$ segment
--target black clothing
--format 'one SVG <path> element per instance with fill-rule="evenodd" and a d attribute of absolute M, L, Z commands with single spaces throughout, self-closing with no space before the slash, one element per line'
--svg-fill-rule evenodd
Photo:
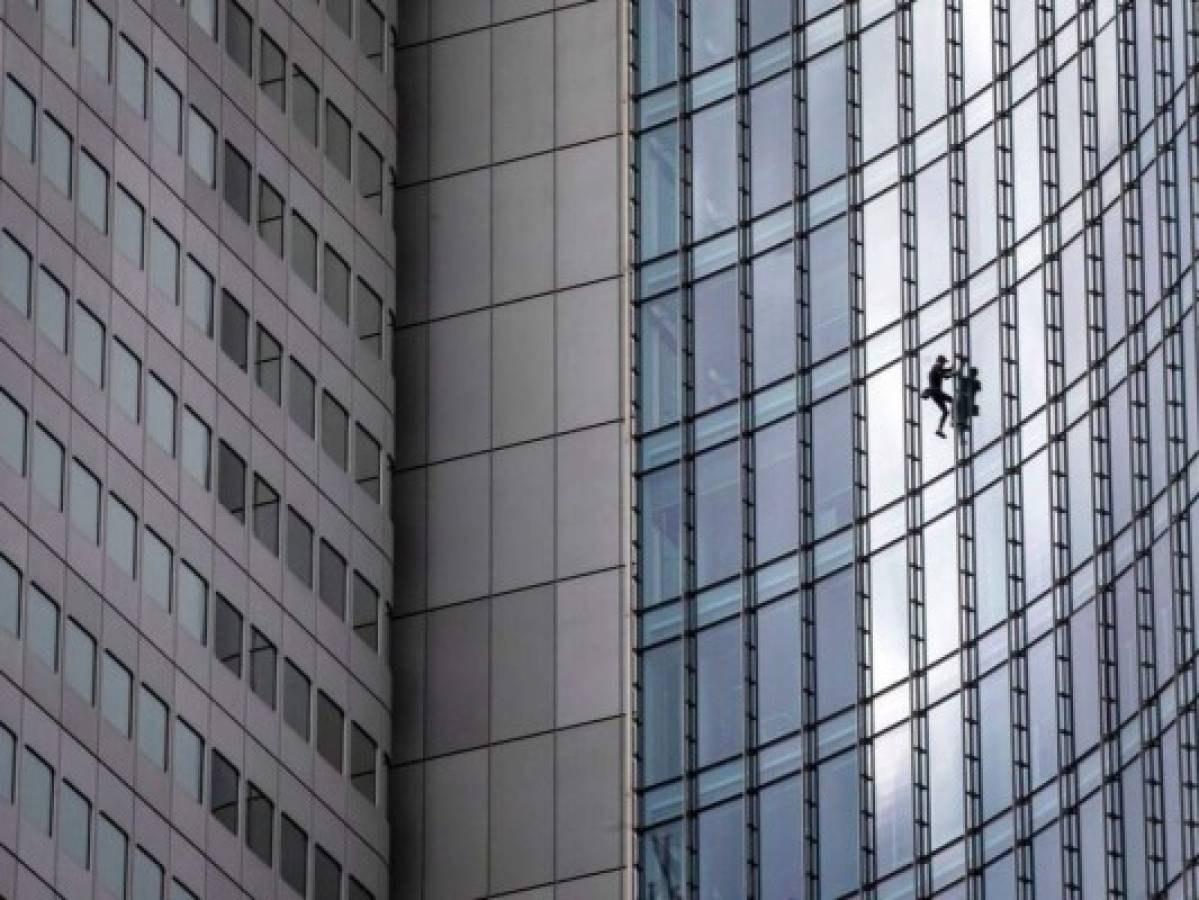
<path fill-rule="evenodd" d="M 936 431 L 940 436 L 944 437 L 943 429 L 950 412 L 953 399 L 951 395 L 945 392 L 943 386 L 946 378 L 952 377 L 953 373 L 952 368 L 949 364 L 938 361 L 930 368 L 927 376 L 928 386 L 921 394 L 922 398 L 932 400 L 942 414 Z"/>

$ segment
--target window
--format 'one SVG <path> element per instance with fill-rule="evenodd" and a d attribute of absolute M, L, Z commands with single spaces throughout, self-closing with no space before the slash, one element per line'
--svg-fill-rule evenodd
<path fill-rule="evenodd" d="M 182 100 L 180 92 L 164 75 L 161 71 L 156 69 L 154 75 L 152 95 L 154 132 L 172 152 L 177 154 L 182 152 Z"/>
<path fill-rule="evenodd" d="M 315 437 L 315 381 L 293 355 L 290 359 L 289 376 L 289 413 L 293 422 L 310 437 Z"/>
<path fill-rule="evenodd" d="M 116 192 L 114 227 L 114 242 L 116 249 L 140 270 L 144 268 L 144 209 L 123 187 L 118 185 Z"/>
<path fill-rule="evenodd" d="M 100 482 L 76 459 L 72 460 L 70 491 L 70 518 L 73 526 L 85 535 L 94 544 L 99 544 Z"/>
<path fill-rule="evenodd" d="M 214 630 L 213 651 L 215 656 L 234 675 L 240 679 L 242 671 L 242 614 L 217 592 L 214 620 Z"/>
<path fill-rule="evenodd" d="M 103 374 L 105 329 L 98 319 L 81 304 L 77 304 L 74 334 L 73 356 L 76 368 L 98 387 L 104 387 Z"/>
<path fill-rule="evenodd" d="M 217 35 L 217 7 L 216 0 L 190 0 L 190 10 L 191 18 L 204 33 L 215 40 Z"/>
<path fill-rule="evenodd" d="M 283 669 L 283 721 L 307 743 L 310 736 L 310 679 L 289 659 L 285 658 Z"/>
<path fill-rule="evenodd" d="M 207 582 L 185 562 L 181 562 L 179 573 L 179 618 L 181 627 L 202 645 L 206 643 L 207 635 Z"/>
<path fill-rule="evenodd" d="M 185 303 L 187 316 L 205 335 L 211 337 L 213 333 L 213 312 L 215 287 L 214 280 L 210 273 L 193 258 L 189 254 L 185 271 Z"/>
<path fill-rule="evenodd" d="M 283 257 L 284 202 L 282 197 L 261 174 L 259 180 L 258 233 L 263 242 L 279 257 Z"/>
<path fill-rule="evenodd" d="M 62 445 L 39 425 L 35 430 L 34 435 L 32 461 L 32 478 L 35 489 L 44 500 L 60 512 L 63 508 L 63 492 L 65 456 Z"/>
<path fill-rule="evenodd" d="M 378 294 L 361 278 L 356 282 L 356 310 L 357 336 L 364 351 L 374 358 L 382 358 L 383 339 L 382 334 L 382 303 Z"/>
<path fill-rule="evenodd" d="M 59 352 L 65 353 L 67 349 L 67 318 L 68 296 L 65 286 L 44 267 L 39 270 L 37 301 L 37 323 L 39 331 Z"/>
<path fill-rule="evenodd" d="M 225 24 L 225 46 L 227 54 L 247 75 L 252 75 L 252 47 L 253 25 L 250 15 L 233 0 L 227 0 L 225 7 L 226 11 Z"/>
<path fill-rule="evenodd" d="M 0 458 L 23 477 L 25 473 L 25 465 L 27 418 L 25 411 L 10 398 L 8 394 L 0 390 Z"/>
<path fill-rule="evenodd" d="M 139 752 L 160 769 L 166 770 L 166 733 L 168 717 L 166 705 L 151 691 L 144 684 L 139 686 L 137 734 L 137 741 Z"/>
<path fill-rule="evenodd" d="M 210 776 L 210 810 L 214 818 L 234 835 L 238 834 L 238 770 L 221 754 L 213 748 L 211 755 Z"/>
<path fill-rule="evenodd" d="M 263 479 L 255 472 L 254 479 L 253 512 L 253 531 L 256 538 L 274 555 L 278 556 L 279 526 L 279 494 Z"/>
<path fill-rule="evenodd" d="M 78 203 L 81 214 L 98 230 L 104 234 L 108 234 L 108 173 L 87 151 L 81 151 L 79 167 Z"/>
<path fill-rule="evenodd" d="M 355 480 L 374 501 L 378 502 L 380 497 L 380 445 L 360 424 L 356 423 L 355 434 Z"/>
<path fill-rule="evenodd" d="M 71 135 L 50 115 L 46 114 L 43 118 L 41 169 L 44 178 L 67 198 L 71 198 L 72 178 L 73 142 Z"/>
<path fill-rule="evenodd" d="M 109 19 L 90 2 L 85 0 L 82 10 L 81 33 L 81 54 L 83 59 L 106 84 L 111 79 L 111 44 L 112 28 Z"/>
<path fill-rule="evenodd" d="M 313 291 L 317 291 L 317 239 L 315 231 L 308 224 L 301 215 L 293 210 L 291 219 L 292 223 L 292 241 L 291 245 L 292 261 L 292 268 L 305 284 Z"/>
<path fill-rule="evenodd" d="M 359 0 L 359 37 L 360 47 L 364 56 L 379 70 L 384 70 L 384 18 L 382 12 L 369 0 Z"/>
<path fill-rule="evenodd" d="M 262 30 L 260 34 L 260 90 L 282 111 L 286 111 L 286 61 L 282 49 Z"/>
<path fill-rule="evenodd" d="M 350 122 L 332 101 L 326 100 L 325 109 L 326 153 L 328 159 L 348 180 L 351 176 L 351 146 L 352 132 Z"/>
<path fill-rule="evenodd" d="M 247 781 L 246 802 L 246 845 L 267 867 L 272 866 L 273 830 L 273 818 L 274 806 L 271 800 L 252 782 Z"/>
<path fill-rule="evenodd" d="M 376 742 L 356 723 L 352 723 L 350 749 L 350 776 L 352 786 L 374 804 L 376 798 Z"/>
<path fill-rule="evenodd" d="M 222 290 L 220 333 L 221 347 L 227 357 L 233 361 L 243 371 L 247 370 L 247 355 L 249 316 L 248 311 L 227 290 Z"/>
<path fill-rule="evenodd" d="M 64 40 L 73 46 L 75 42 L 75 13 L 74 0 L 45 0 L 45 17 L 47 26 L 54 31 Z"/>
<path fill-rule="evenodd" d="M 162 900 L 164 877 L 163 868 L 142 848 L 138 846 L 135 858 L 133 889 L 133 900 Z"/>
<path fill-rule="evenodd" d="M 248 160 L 226 140 L 224 158 L 224 197 L 226 202 L 240 218 L 249 224 L 251 216 L 251 166 Z"/>
<path fill-rule="evenodd" d="M 269 332 L 260 323 L 256 326 L 255 367 L 256 381 L 260 389 L 276 404 L 281 403 L 281 391 L 282 357 L 280 345 Z"/>
<path fill-rule="evenodd" d="M 152 529 L 146 528 L 143 543 L 143 562 L 142 573 L 143 593 L 160 608 L 168 612 L 171 608 L 171 596 L 173 561 L 173 554 L 171 549 Z"/>
<path fill-rule="evenodd" d="M 147 377 L 146 390 L 146 429 L 149 436 L 158 446 L 170 456 L 175 456 L 175 394 L 152 373 Z"/>
<path fill-rule="evenodd" d="M 0 555 L 0 628 L 14 636 L 19 635 L 20 603 L 22 578 L 19 570 L 4 556 Z"/>
<path fill-rule="evenodd" d="M 175 724 L 174 757 L 173 761 L 175 783 L 189 796 L 198 803 L 202 801 L 203 769 L 203 755 L 204 743 L 200 735 L 181 718 L 176 717 Z"/>
<path fill-rule="evenodd" d="M 307 833 L 285 814 L 280 815 L 280 873 L 284 882 L 298 893 L 301 897 L 306 896 L 307 876 Z"/>
<path fill-rule="evenodd" d="M 288 569 L 306 586 L 310 588 L 313 583 L 312 570 L 313 529 L 290 505 L 288 511 L 287 558 Z"/>
<path fill-rule="evenodd" d="M 250 662 L 250 685 L 253 692 L 273 710 L 276 703 L 276 647 L 258 629 L 251 627 Z"/>
<path fill-rule="evenodd" d="M 188 160 L 190 169 L 200 178 L 203 183 L 211 187 L 216 187 L 216 133 L 214 128 L 194 106 L 189 108 L 188 131 Z"/>
<path fill-rule="evenodd" d="M 4 133 L 6 141 L 25 157 L 31 164 L 35 158 L 35 134 L 34 130 L 35 100 L 10 74 L 6 79 L 4 121 Z"/>
<path fill-rule="evenodd" d="M 183 469 L 206 490 L 210 487 L 209 469 L 210 449 L 210 431 L 207 425 L 189 409 L 185 407 L 181 431 Z"/>
<path fill-rule="evenodd" d="M 26 746 L 23 757 L 20 790 L 20 808 L 22 817 L 41 833 L 49 837 L 52 832 L 52 804 L 54 771 L 40 756 Z"/>
<path fill-rule="evenodd" d="M 179 304 L 179 242 L 158 222 L 153 220 L 151 231 L 151 285 L 162 295 L 167 298 L 174 304 Z"/>
<path fill-rule="evenodd" d="M 320 598 L 341 620 L 345 618 L 346 564 L 344 557 L 322 538 L 320 545 Z"/>
<path fill-rule="evenodd" d="M 110 378 L 111 390 L 114 403 L 133 422 L 140 421 L 140 360 L 122 342 L 114 338 L 112 345 L 112 354 L 110 366 Z"/>
<path fill-rule="evenodd" d="M 65 628 L 64 639 L 64 678 L 67 685 L 71 688 L 90 706 L 95 703 L 95 673 L 96 643 L 89 633 L 82 628 L 72 619 L 68 618 Z"/>
<path fill-rule="evenodd" d="M 15 761 L 16 743 L 14 735 L 4 726 L 0 724 L 0 799 L 11 805 L 15 797 Z"/>
<path fill-rule="evenodd" d="M 170 900 L 199 900 L 196 894 L 183 885 L 180 881 L 173 879 Z"/>
<path fill-rule="evenodd" d="M 60 791 L 59 832 L 59 842 L 64 854 L 84 870 L 90 869 L 90 824 L 91 806 L 88 800 L 68 782 L 64 780 Z"/>
<path fill-rule="evenodd" d="M 104 718 L 123 736 L 127 738 L 131 736 L 132 677 L 129 671 L 110 653 L 106 651 L 103 657 L 103 664 L 101 670 L 101 707 Z"/>
<path fill-rule="evenodd" d="M 358 186 L 361 197 L 366 201 L 368 206 L 381 214 L 383 210 L 383 200 L 382 157 L 370 142 L 360 132 L 358 146 Z"/>
<path fill-rule="evenodd" d="M 353 628 L 356 635 L 373 651 L 378 651 L 378 591 L 356 570 L 354 576 L 353 601 Z"/>
<path fill-rule="evenodd" d="M 341 869 L 337 861 L 318 844 L 315 848 L 314 859 L 314 897 L 327 898 L 339 898 L 341 894 Z"/>
<path fill-rule="evenodd" d="M 23 316 L 27 317 L 30 311 L 32 276 L 32 258 L 29 252 L 7 232 L 0 232 L 0 294 Z"/>
<path fill-rule="evenodd" d="M 245 523 L 245 461 L 223 441 L 219 441 L 218 489 L 218 498 L 222 506 L 232 514 L 240 522 Z"/>
<path fill-rule="evenodd" d="M 327 0 L 326 8 L 330 19 L 349 37 L 352 33 L 352 0 Z"/>
<path fill-rule="evenodd" d="M 123 34 L 118 42 L 117 65 L 117 87 L 119 96 L 143 119 L 146 115 L 146 73 L 147 69 L 145 56 Z"/>
<path fill-rule="evenodd" d="M 317 691 L 317 751 L 338 772 L 342 771 L 343 750 L 344 716 L 342 709 L 322 691 Z"/>
<path fill-rule="evenodd" d="M 126 834 L 101 813 L 97 821 L 96 845 L 97 849 L 97 871 L 99 882 L 113 896 L 121 898 L 125 897 L 127 840 Z"/>
<path fill-rule="evenodd" d="M 53 671 L 58 671 L 58 642 L 59 608 L 36 584 L 31 584 L 28 598 L 26 639 L 31 653 Z"/>
<path fill-rule="evenodd" d="M 109 558 L 131 578 L 136 577 L 136 547 L 137 519 L 131 510 L 114 494 L 109 494 L 107 525 L 107 548 Z"/>
<path fill-rule="evenodd" d="M 358 880 L 351 876 L 348 880 L 348 887 L 347 900 L 374 900 L 374 897 Z"/>
<path fill-rule="evenodd" d="M 323 294 L 326 305 L 342 322 L 349 322 L 349 298 L 350 276 L 349 267 L 342 258 L 327 242 L 324 246 L 324 269 Z"/>
<path fill-rule="evenodd" d="M 292 80 L 293 120 L 300 133 L 319 148 L 318 115 L 318 91 L 316 85 L 297 67 L 293 67 Z"/>
<path fill-rule="evenodd" d="M 343 470 L 347 469 L 348 447 L 348 413 L 326 390 L 322 395 L 321 428 L 321 443 L 325 453 Z"/>

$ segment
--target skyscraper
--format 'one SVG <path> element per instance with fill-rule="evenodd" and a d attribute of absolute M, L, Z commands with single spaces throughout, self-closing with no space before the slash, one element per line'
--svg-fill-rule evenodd
<path fill-rule="evenodd" d="M 726 2 L 639 2 L 633 24 L 636 437 L 636 883 L 640 898 L 1029 897 L 1186 896 L 1195 890 L 1194 560 L 1191 461 L 1199 447 L 1193 225 L 1195 16 L 1189 3 Z M 920 395 L 936 355 L 978 369 L 983 389 L 970 428 L 936 437 L 937 409 Z"/>

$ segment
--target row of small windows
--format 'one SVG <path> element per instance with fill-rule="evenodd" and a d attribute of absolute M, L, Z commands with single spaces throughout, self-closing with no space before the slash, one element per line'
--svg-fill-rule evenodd
<path fill-rule="evenodd" d="M 17 742 L 12 730 L 0 723 L 0 803 L 18 804 L 22 819 L 44 837 L 56 837 L 60 850 L 83 871 L 94 870 L 99 883 L 112 897 L 161 900 L 166 886 L 165 869 L 150 852 L 137 844 L 130 874 L 128 833 L 97 809 L 93 833 L 93 802 L 65 777 L 60 780 L 57 819 L 54 814 L 55 771 L 48 761 L 27 744 L 22 751 L 19 784 L 17 778 Z M 239 803 L 240 778 L 237 768 L 214 748 L 210 752 L 210 810 L 214 819 L 237 835 L 240 809 L 244 808 L 245 844 L 266 866 L 274 866 L 274 801 L 251 781 L 246 781 L 244 804 Z M 309 836 L 292 818 L 280 811 L 278 851 L 280 877 L 303 897 L 309 896 Z M 187 768 L 186 777 L 175 776 L 180 786 L 198 802 L 202 802 L 204 749 L 202 738 L 182 719 L 177 717 L 175 762 Z M 312 896 L 321 900 L 337 900 L 342 897 L 342 867 L 322 845 L 312 842 Z M 354 876 L 347 876 L 347 900 L 373 900 L 373 896 Z M 171 881 L 171 900 L 196 900 L 197 895 L 176 878 Z"/>
<path fill-rule="evenodd" d="M 0 630 L 25 640 L 29 652 L 53 672 L 61 671 L 65 682 L 88 706 L 98 705 L 102 716 L 123 738 L 136 741 L 139 752 L 163 771 L 168 771 L 168 704 L 145 684 L 138 685 L 135 729 L 134 677 L 112 652 L 105 650 L 100 658 L 96 639 L 72 617 L 66 617 L 60 635 L 61 607 L 31 580 L 28 584 L 23 622 L 21 604 L 23 574 L 0 554 Z M 240 680 L 245 659 L 250 690 L 273 711 L 281 701 L 283 721 L 306 743 L 313 739 L 313 690 L 311 680 L 287 655 L 282 660 L 282 693 L 279 697 L 277 647 L 251 624 L 248 654 L 243 645 L 246 627 L 242 613 L 219 592 L 213 592 L 212 651 L 215 658 Z M 315 749 L 338 774 L 346 773 L 346 717 L 343 709 L 322 689 L 315 690 Z M 351 785 L 372 804 L 379 804 L 378 743 L 359 723 L 350 720 L 348 774 Z M 180 560 L 179 599 L 181 626 L 201 643 L 206 643 L 208 584 L 190 565 Z M 177 720 L 174 761 L 176 779 L 198 802 L 202 800 L 199 766 L 204 741 L 181 717 Z M 170 596 L 171 550 L 155 537 L 156 548 L 156 603 L 164 604 Z"/>
<path fill-rule="evenodd" d="M 6 231 L 0 231 L 0 295 L 27 318 L 33 305 L 34 265 L 31 253 Z M 141 421 L 141 361 L 114 335 L 112 339 L 107 382 L 116 404 L 133 422 Z M 105 388 L 105 326 L 81 302 L 76 305 L 73 352 L 76 367 L 98 387 Z M 37 272 L 37 324 L 40 332 L 61 352 L 66 352 L 68 294 L 62 283 L 43 266 Z M 145 394 L 146 428 L 151 438 L 172 457 L 175 452 L 175 395 L 154 373 L 147 373 Z M 320 391 L 321 444 L 327 456 L 342 470 L 350 472 L 350 419 L 346 408 L 326 390 Z M 293 355 L 288 357 L 288 408 L 292 419 L 309 437 L 316 438 L 317 391 L 315 379 Z M 274 403 L 281 404 L 284 362 L 281 344 L 261 323 L 257 323 L 254 341 L 255 382 Z M 381 485 L 381 443 L 359 422 L 354 423 L 353 478 L 372 500 L 379 503 L 385 495 Z M 226 290 L 222 290 L 220 344 L 225 354 L 245 372 L 249 362 L 249 312 Z M 186 275 L 188 316 L 212 335 L 214 279 L 189 254 Z M 155 271 L 169 270 L 170 274 L 153 278 L 175 288 L 180 259 L 178 243 L 154 221 L 151 244 L 153 257 L 164 261 L 152 267 Z M 184 466 L 207 487 L 207 463 L 185 452 Z M 118 209 L 123 202 L 137 205 L 118 187 Z M 198 430 L 194 423 L 184 423 L 184 438 Z"/>
<path fill-rule="evenodd" d="M 287 508 L 285 561 L 289 570 L 308 588 L 316 587 L 321 601 L 342 621 L 346 620 L 348 598 L 352 631 L 375 653 L 381 652 L 379 626 L 379 592 L 362 573 L 354 569 L 349 599 L 347 595 L 348 568 L 345 556 L 323 537 L 319 542 L 319 581 L 314 585 L 314 529 L 290 504 Z M 76 457 L 71 460 L 68 485 L 66 479 L 66 455 L 62 443 L 40 423 L 34 423 L 28 467 L 35 491 L 58 511 L 68 507 L 71 524 L 97 546 L 101 543 L 101 480 Z M 144 530 L 140 574 L 138 568 L 137 515 L 114 493 L 109 494 L 106 521 L 106 547 L 109 558 L 132 579 L 141 578 L 144 594 L 170 613 L 173 555 L 169 546 L 147 525 Z M 22 475 L 26 475 L 28 416 L 23 408 L 0 390 L 0 459 Z M 259 474 L 254 473 L 251 524 L 255 538 L 275 556 L 279 555 L 281 503 L 278 492 Z M 246 520 L 246 468 L 243 459 L 223 441 L 219 441 L 218 500 L 242 522 Z M 211 433 L 207 425 L 186 407 L 182 432 L 184 469 L 208 490 Z M 205 639 L 206 616 L 205 592 L 196 593 L 184 572 L 194 576 L 192 568 L 181 562 L 179 611 L 182 625 L 202 643 Z M 150 373 L 147 383 L 147 400 L 154 396 L 161 411 L 152 417 L 163 423 L 157 428 L 146 427 L 163 449 L 173 453 L 174 423 L 174 395 Z M 136 398 L 136 358 L 128 354 L 133 373 L 124 376 Z M 238 661 L 231 669 L 240 675 L 240 636 L 236 644 Z M 70 503 L 64 497 L 69 487 Z M 273 697 L 266 701 L 274 708 Z"/>

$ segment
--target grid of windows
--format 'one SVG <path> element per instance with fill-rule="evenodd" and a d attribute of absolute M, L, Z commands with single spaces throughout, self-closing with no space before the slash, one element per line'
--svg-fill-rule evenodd
<path fill-rule="evenodd" d="M 1199 506 L 1185 488 L 1199 445 L 1199 406 L 1190 387 L 1197 353 L 1193 235 L 1194 127 L 1183 112 L 1194 52 L 1183 4 L 687 3 L 636 3 L 634 196 L 637 477 L 637 866 L 640 897 L 786 897 L 1155 894 L 1182 891 L 1192 750 L 1183 747 L 1194 713 L 1171 700 L 1196 649 L 1189 619 Z M 939 354 L 983 378 L 977 413 L 942 439 L 924 377 Z"/>

